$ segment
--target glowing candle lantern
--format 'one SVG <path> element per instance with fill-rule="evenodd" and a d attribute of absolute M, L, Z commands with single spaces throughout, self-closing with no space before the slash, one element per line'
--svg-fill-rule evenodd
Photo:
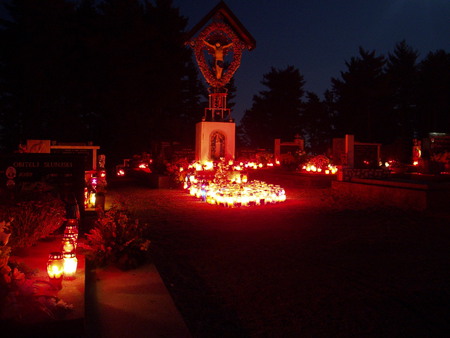
<path fill-rule="evenodd" d="M 74 279 L 77 268 L 77 265 L 78 261 L 74 252 L 69 252 L 71 253 L 65 253 L 63 254 L 64 262 L 64 278 L 67 279 Z"/>
<path fill-rule="evenodd" d="M 76 247 L 76 243 L 74 240 L 73 235 L 69 234 L 65 234 L 63 237 L 62 242 L 62 249 L 63 253 L 67 253 L 74 252 Z"/>
<path fill-rule="evenodd" d="M 90 205 L 95 205 L 96 201 L 96 194 L 94 193 L 92 193 L 89 198 L 89 201 Z"/>
<path fill-rule="evenodd" d="M 64 265 L 63 256 L 61 252 L 53 252 L 49 254 L 49 258 L 47 262 L 47 271 L 50 281 L 50 283 L 58 289 L 61 289 L 62 285 L 62 280 L 64 272 Z"/>

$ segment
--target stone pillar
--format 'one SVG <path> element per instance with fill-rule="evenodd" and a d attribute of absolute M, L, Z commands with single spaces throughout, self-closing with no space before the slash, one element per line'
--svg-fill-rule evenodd
<path fill-rule="evenodd" d="M 214 160 L 211 147 L 211 139 L 214 134 L 217 133 L 224 136 L 224 156 L 225 160 L 234 160 L 235 156 L 235 122 L 200 122 L 196 124 L 196 142 L 195 157 L 196 161 L 201 161 L 201 162 Z"/>
<path fill-rule="evenodd" d="M 276 161 L 281 161 L 280 153 L 281 149 L 281 139 L 275 139 L 274 144 L 274 157 Z"/>
<path fill-rule="evenodd" d="M 345 150 L 347 162 L 346 166 L 349 168 L 354 168 L 354 135 L 345 134 Z"/>

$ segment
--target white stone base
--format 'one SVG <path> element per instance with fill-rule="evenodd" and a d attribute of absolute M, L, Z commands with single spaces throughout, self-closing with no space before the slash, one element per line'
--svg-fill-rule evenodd
<path fill-rule="evenodd" d="M 200 122 L 196 124 L 196 142 L 195 157 L 197 161 L 209 161 L 214 160 L 218 153 L 212 154 L 211 140 L 216 133 L 219 133 L 224 136 L 224 152 L 223 154 L 226 160 L 234 160 L 235 156 L 235 131 L 236 127 L 234 122 Z"/>

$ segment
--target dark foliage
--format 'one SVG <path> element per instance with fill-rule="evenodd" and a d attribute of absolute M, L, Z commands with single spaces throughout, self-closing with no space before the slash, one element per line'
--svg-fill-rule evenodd
<path fill-rule="evenodd" d="M 348 70 L 341 73 L 341 79 L 332 78 L 332 87 L 335 97 L 335 107 L 338 114 L 337 125 L 337 129 L 345 134 L 354 134 L 357 140 L 361 141 L 372 142 L 379 139 L 381 135 L 386 141 L 389 137 L 389 133 L 385 127 L 390 124 L 387 106 L 386 101 L 388 94 L 386 77 L 383 72 L 383 68 L 386 62 L 384 56 L 375 56 L 375 51 L 369 52 L 360 47 L 359 53 L 359 57 L 352 57 L 350 61 L 346 63 Z"/>
<path fill-rule="evenodd" d="M 419 85 L 417 98 L 418 114 L 416 128 L 418 135 L 423 137 L 427 132 L 443 132 L 450 133 L 450 54 L 441 49 L 435 52 L 430 52 L 427 56 L 419 65 Z"/>
<path fill-rule="evenodd" d="M 106 152 L 119 157 L 150 150 L 152 141 L 173 141 L 192 142 L 191 134 L 198 117 L 194 115 L 202 111 L 201 101 L 204 95 L 204 89 L 192 60 L 191 50 L 184 46 L 183 36 L 187 21 L 172 4 L 170 0 L 146 1 L 131 0 L 125 1 L 107 0 L 98 2 L 89 0 L 77 2 L 65 0 L 50 1 L 12 0 L 7 7 L 12 21 L 1 21 L 0 39 L 2 46 L 0 54 L 0 102 L 2 137 L 6 150 L 14 149 L 21 142 L 32 138 L 82 142 L 91 141 L 101 145 Z"/>
<path fill-rule="evenodd" d="M 385 144 L 396 144 L 401 151 L 400 160 L 409 162 L 412 143 L 412 139 L 427 137 L 429 132 L 450 132 L 450 118 L 448 113 L 450 105 L 450 54 L 442 50 L 430 53 L 418 64 L 418 52 L 403 41 L 396 45 L 393 53 L 389 53 L 387 58 L 381 55 L 376 56 L 375 51 L 369 52 L 360 47 L 359 56 L 351 58 L 350 62 L 346 62 L 347 71 L 341 73 L 341 79 L 332 78 L 331 102 L 328 102 L 336 117 L 335 134 L 341 137 L 345 134 L 354 134 L 359 141 L 379 142 Z"/>
<path fill-rule="evenodd" d="M 253 97 L 253 104 L 251 108 L 245 112 L 241 122 L 241 127 L 248 136 L 252 146 L 269 149 L 273 147 L 273 139 L 278 138 L 289 139 L 293 139 L 295 134 L 300 133 L 300 118 L 302 111 L 302 98 L 304 94 L 304 80 L 298 69 L 292 66 L 289 66 L 284 69 L 278 69 L 272 68 L 270 72 L 265 74 L 261 83 L 268 89 L 261 92 Z"/>

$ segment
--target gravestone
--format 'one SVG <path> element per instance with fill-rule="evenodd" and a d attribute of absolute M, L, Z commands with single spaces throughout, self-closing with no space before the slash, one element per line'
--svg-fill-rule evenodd
<path fill-rule="evenodd" d="M 81 210 L 84 206 L 85 168 L 85 156 L 77 154 L 55 154 L 33 153 L 17 153 L 19 154 L 6 155 L 0 157 L 0 191 L 3 195 L 7 195 L 11 198 L 13 198 L 30 193 L 45 192 L 51 193 L 57 196 L 63 197 L 73 193 Z"/>

